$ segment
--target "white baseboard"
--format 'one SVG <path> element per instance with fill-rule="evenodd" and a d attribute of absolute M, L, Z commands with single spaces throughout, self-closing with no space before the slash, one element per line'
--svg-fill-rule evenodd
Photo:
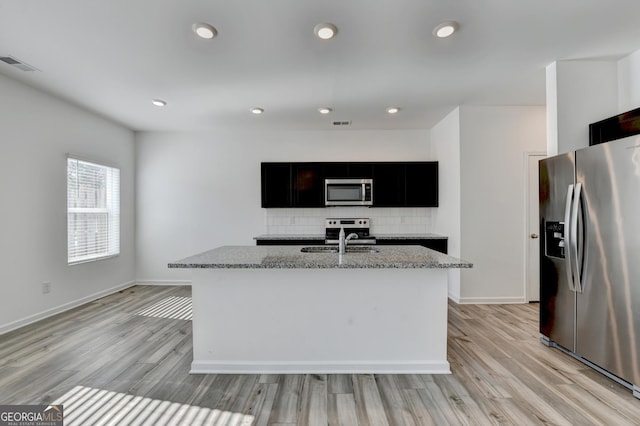
<path fill-rule="evenodd" d="M 136 285 L 136 281 L 131 281 L 85 297 L 47 310 L 0 326 L 0 335 L 41 320 L 74 308 L 76 307 L 122 290 Z"/>
<path fill-rule="evenodd" d="M 460 304 L 460 300 L 459 295 L 450 293 L 448 293 L 448 298 L 457 304 Z"/>
<path fill-rule="evenodd" d="M 445 360 L 439 361 L 391 361 L 369 362 L 343 362 L 321 361 L 314 362 L 300 361 L 286 361 L 282 362 L 268 361 L 220 361 L 194 360 L 191 365 L 190 374 L 451 374 L 449 362 Z"/>
<path fill-rule="evenodd" d="M 169 286 L 178 286 L 191 285 L 193 281 L 189 280 L 153 280 L 146 279 L 142 280 L 136 280 L 136 284 L 141 285 Z"/>
<path fill-rule="evenodd" d="M 458 304 L 521 304 L 528 303 L 525 297 L 462 297 L 457 299 L 451 299 Z"/>

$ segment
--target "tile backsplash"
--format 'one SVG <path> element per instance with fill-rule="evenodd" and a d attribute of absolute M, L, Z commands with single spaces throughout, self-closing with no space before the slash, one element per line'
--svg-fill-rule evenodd
<path fill-rule="evenodd" d="M 333 217 L 338 218 L 371 218 L 370 226 L 372 235 L 381 234 L 418 234 L 431 232 L 431 208 L 378 208 L 356 207 L 331 207 L 329 208 L 302 208 L 264 209 L 265 215 L 265 226 L 267 234 L 325 234 L 325 218 Z"/>

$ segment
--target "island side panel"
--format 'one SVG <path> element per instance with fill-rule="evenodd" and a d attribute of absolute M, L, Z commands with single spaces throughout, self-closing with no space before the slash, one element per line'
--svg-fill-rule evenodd
<path fill-rule="evenodd" d="M 451 372 L 446 358 L 447 342 L 447 269 L 418 269 L 195 269 L 193 276 L 193 323 L 194 357 L 191 373 L 409 373 L 438 374 Z"/>

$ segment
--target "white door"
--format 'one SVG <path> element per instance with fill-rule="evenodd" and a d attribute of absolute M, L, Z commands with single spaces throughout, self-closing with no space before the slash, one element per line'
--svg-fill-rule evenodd
<path fill-rule="evenodd" d="M 526 197 L 527 211 L 525 244 L 526 252 L 526 271 L 525 294 L 529 302 L 534 302 L 539 301 L 540 282 L 539 267 L 539 252 L 540 248 L 539 229 L 539 197 L 538 190 L 539 186 L 538 177 L 538 162 L 547 156 L 537 153 L 527 153 L 527 170 Z"/>

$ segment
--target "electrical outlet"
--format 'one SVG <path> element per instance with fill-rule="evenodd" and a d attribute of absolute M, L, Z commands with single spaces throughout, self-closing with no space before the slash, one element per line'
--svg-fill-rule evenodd
<path fill-rule="evenodd" d="M 42 293 L 45 294 L 49 294 L 51 291 L 51 283 L 47 281 L 42 283 Z"/>

